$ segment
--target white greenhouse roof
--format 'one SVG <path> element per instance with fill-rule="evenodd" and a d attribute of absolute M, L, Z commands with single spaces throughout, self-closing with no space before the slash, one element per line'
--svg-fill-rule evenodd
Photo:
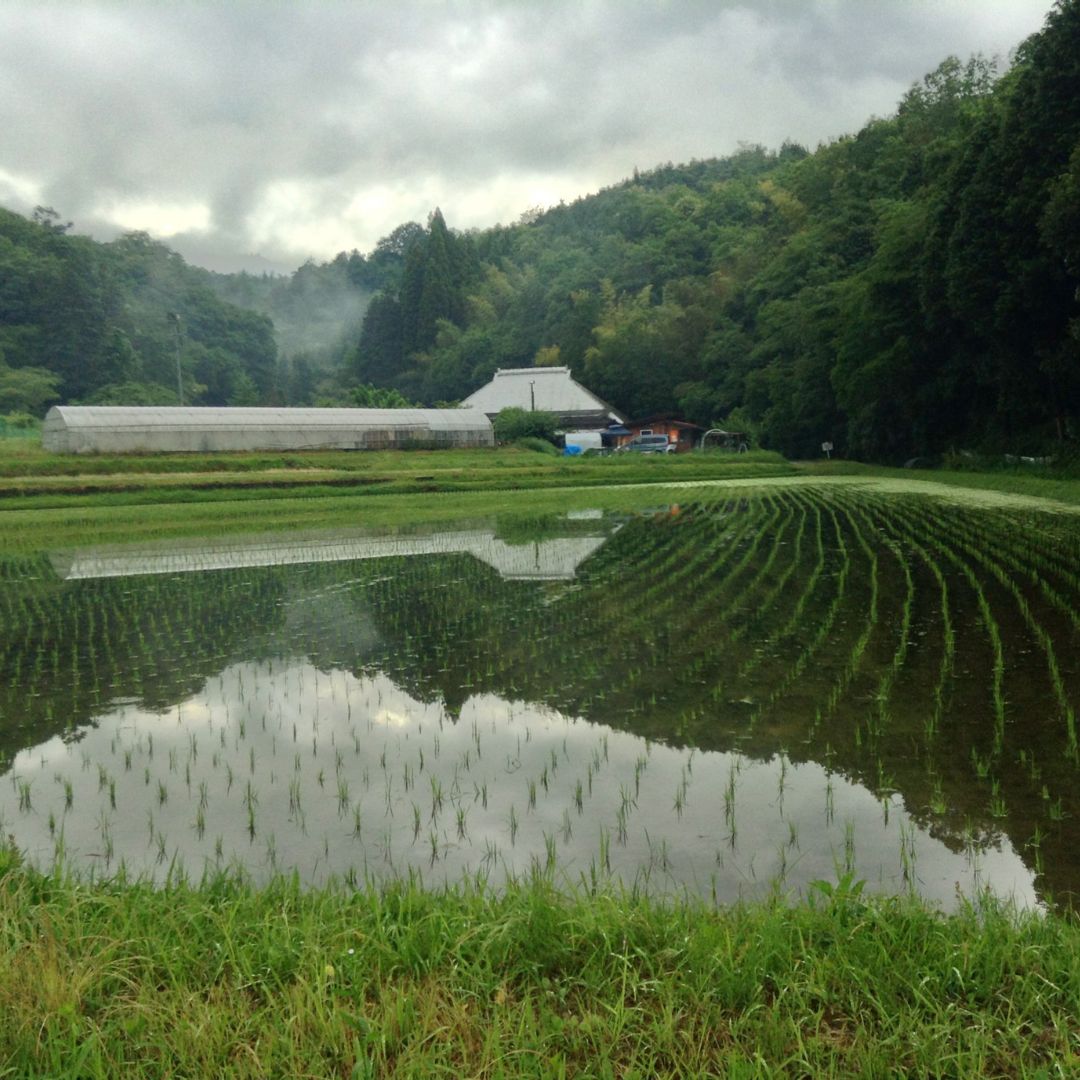
<path fill-rule="evenodd" d="M 60 422 L 67 428 L 179 429 L 289 427 L 388 427 L 397 428 L 412 427 L 425 430 L 472 430 L 477 428 L 477 416 L 462 409 L 393 409 L 265 407 L 57 406 L 49 410 L 46 421 Z"/>
<path fill-rule="evenodd" d="M 619 423 L 624 419 L 611 406 L 572 379 L 568 366 L 504 369 L 499 369 L 490 382 L 463 400 L 462 405 L 473 409 L 477 409 L 490 416 L 510 407 L 549 412 L 562 417 L 568 417 L 577 414 L 601 414 Z"/>
<path fill-rule="evenodd" d="M 259 408 L 76 406 L 58 406 L 50 409 L 43 424 L 42 439 L 45 449 L 62 452 L 146 450 L 251 450 L 255 449 L 386 448 L 427 440 L 440 445 L 492 446 L 493 438 L 488 420 L 474 411 L 461 409 Z"/>

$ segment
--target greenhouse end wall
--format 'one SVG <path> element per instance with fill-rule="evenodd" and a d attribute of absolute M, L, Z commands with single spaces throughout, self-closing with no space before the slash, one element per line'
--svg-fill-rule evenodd
<path fill-rule="evenodd" d="M 206 452 L 280 450 L 450 448 L 492 447 L 495 441 L 489 420 L 474 410 L 452 409 L 318 409 L 59 406 L 50 409 L 42 426 L 42 444 L 46 450 L 59 453 Z"/>

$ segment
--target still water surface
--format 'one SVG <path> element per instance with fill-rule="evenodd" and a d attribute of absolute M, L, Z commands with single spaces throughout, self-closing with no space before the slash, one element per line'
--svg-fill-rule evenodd
<path fill-rule="evenodd" d="M 606 881 L 727 902 L 779 892 L 803 895 L 811 882 L 850 872 L 881 892 L 913 891 L 946 908 L 984 888 L 1026 904 L 1070 898 L 1080 880 L 1076 849 L 1077 525 L 1054 515 L 962 508 L 926 499 L 874 498 L 843 491 L 796 489 L 631 513 L 467 523 L 440 532 L 369 535 L 359 532 L 47 553 L 3 565 L 0 824 L 38 864 L 156 877 L 238 866 L 257 879 L 295 870 L 307 882 L 419 875 L 427 883 L 543 872 L 559 882 L 590 886 Z"/>

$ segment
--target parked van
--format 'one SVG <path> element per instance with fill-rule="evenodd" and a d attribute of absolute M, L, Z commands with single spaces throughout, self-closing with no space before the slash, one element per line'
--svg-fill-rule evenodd
<path fill-rule="evenodd" d="M 642 453 L 672 453 L 676 451 L 676 446 L 665 434 L 643 434 L 637 436 L 619 448 L 621 452 Z"/>

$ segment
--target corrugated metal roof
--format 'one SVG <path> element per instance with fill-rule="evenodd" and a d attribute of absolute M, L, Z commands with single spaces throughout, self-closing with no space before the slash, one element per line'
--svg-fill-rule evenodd
<path fill-rule="evenodd" d="M 561 416 L 569 416 L 578 413 L 592 414 L 600 413 L 620 422 L 623 418 L 608 404 L 575 381 L 567 366 L 499 369 L 491 381 L 463 400 L 463 406 L 480 410 L 488 415 L 496 414 L 505 408 L 515 407 L 548 412 Z"/>

